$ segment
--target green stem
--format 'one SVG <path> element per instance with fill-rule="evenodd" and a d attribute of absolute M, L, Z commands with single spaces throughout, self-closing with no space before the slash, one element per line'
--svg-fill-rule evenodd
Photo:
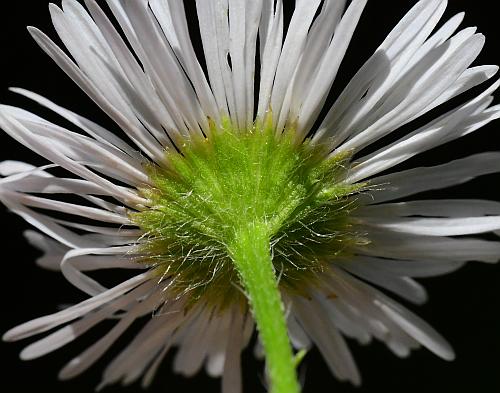
<path fill-rule="evenodd" d="M 238 271 L 247 294 L 260 337 L 266 356 L 266 364 L 271 383 L 271 393 L 299 393 L 300 389 L 295 370 L 295 363 L 293 353 L 288 336 L 283 306 L 270 253 L 270 241 L 266 225 L 253 224 L 236 232 L 234 240 L 228 245 L 228 249 Z"/>

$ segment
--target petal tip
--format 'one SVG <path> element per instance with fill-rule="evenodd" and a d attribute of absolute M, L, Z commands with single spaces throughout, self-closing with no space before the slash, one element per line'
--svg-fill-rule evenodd
<path fill-rule="evenodd" d="M 12 342 L 17 340 L 16 335 L 17 337 L 16 329 L 18 328 L 16 327 L 9 330 L 2 335 L 2 341 L 7 342 Z"/>

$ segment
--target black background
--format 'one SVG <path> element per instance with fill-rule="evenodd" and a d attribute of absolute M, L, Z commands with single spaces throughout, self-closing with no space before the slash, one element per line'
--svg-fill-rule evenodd
<path fill-rule="evenodd" d="M 305 380 L 304 392 L 364 393 L 369 392 L 442 392 L 455 391 L 500 392 L 500 287 L 500 267 L 474 263 L 449 276 L 421 280 L 430 293 L 430 302 L 422 307 L 411 307 L 449 339 L 457 353 L 457 360 L 451 363 L 440 360 L 426 350 L 415 351 L 407 360 L 398 359 L 378 342 L 365 347 L 350 343 L 364 380 L 361 389 L 335 381 L 316 349 L 308 354 L 300 370 Z M 40 93 L 69 108 L 93 119 L 111 129 L 117 129 L 73 84 L 32 41 L 24 26 L 33 24 L 55 38 L 45 0 L 2 2 L 1 43 L 2 48 L 0 102 L 22 106 L 53 119 L 48 112 L 7 91 L 8 86 L 20 86 Z M 1 331 L 38 316 L 54 312 L 57 305 L 82 301 L 84 296 L 65 282 L 61 275 L 37 268 L 33 262 L 39 253 L 25 243 L 22 232 L 29 227 L 24 221 L 2 208 L 1 219 Z M 104 366 L 134 334 L 129 332 L 107 355 L 85 374 L 69 382 L 57 382 L 57 372 L 64 364 L 101 336 L 109 326 L 103 326 L 92 331 L 76 342 L 39 360 L 24 362 L 18 359 L 18 353 L 30 340 L 13 344 L 1 343 L 2 372 L 0 388 L 3 392 L 91 392 L 98 383 Z M 371 1 L 367 6 L 340 72 L 332 94 L 332 99 L 415 1 Z M 474 2 L 452 0 L 445 15 L 449 17 L 460 11 L 467 11 L 464 26 L 477 26 L 487 37 L 486 47 L 475 64 L 495 64 L 500 62 L 498 47 L 500 31 L 496 13 L 488 10 L 496 2 L 479 0 Z M 400 168 L 418 165 L 428 165 L 486 150 L 500 150 L 499 123 L 493 123 L 472 135 L 411 160 Z M 171 355 L 161 368 L 150 392 L 219 392 L 220 381 L 199 373 L 195 378 L 187 379 L 171 373 Z M 434 197 L 472 197 L 500 200 L 499 176 L 487 176 L 444 192 L 434 193 Z M 262 363 L 255 360 L 248 349 L 243 358 L 245 392 L 263 392 Z M 42 165 L 45 161 L 3 134 L 0 138 L 1 159 L 14 159 Z M 116 386 L 105 389 L 109 392 L 140 392 L 138 384 L 127 388 Z M 440 108 L 424 120 L 444 111 Z M 191 23 L 196 23 L 195 14 L 189 13 L 193 19 Z M 468 98 L 470 94 L 461 97 L 458 102 Z"/>

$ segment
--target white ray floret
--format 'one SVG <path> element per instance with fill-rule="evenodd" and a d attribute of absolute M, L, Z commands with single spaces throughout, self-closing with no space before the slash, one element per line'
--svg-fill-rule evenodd
<path fill-rule="evenodd" d="M 201 41 L 200 51 L 193 45 L 185 5 L 177 0 L 107 0 L 113 19 L 93 0 L 62 0 L 62 7 L 50 4 L 50 16 L 64 49 L 35 27 L 28 28 L 35 41 L 74 82 L 117 124 L 117 134 L 35 93 L 15 87 L 11 90 L 54 112 L 73 126 L 70 130 L 17 107 L 0 104 L 0 128 L 51 163 L 40 167 L 17 161 L 0 162 L 0 201 L 38 230 L 25 232 L 26 240 L 44 253 L 36 264 L 59 273 L 90 298 L 59 312 L 27 322 L 6 332 L 3 340 L 12 341 L 50 332 L 22 350 L 21 359 L 35 359 L 67 345 L 104 320 L 115 321 L 107 333 L 61 369 L 60 379 L 76 377 L 94 364 L 133 323 L 146 321 L 137 335 L 105 369 L 99 388 L 119 382 L 126 386 L 142 378 L 142 386 L 149 386 L 166 354 L 177 346 L 173 371 L 190 377 L 204 367 L 209 376 L 222 377 L 222 392 L 237 393 L 242 390 L 240 357 L 254 330 L 253 314 L 236 302 L 226 307 L 200 299 L 195 303 L 173 291 L 176 276 L 167 270 L 158 275 L 157 263 L 137 264 L 149 235 L 134 223 L 133 214 L 155 208 L 145 189 L 156 186 L 149 169 L 172 170 L 166 153 L 200 137 L 209 142 L 214 129 L 229 121 L 241 135 L 269 119 L 278 136 L 292 128 L 294 143 L 326 147 L 325 163 L 341 154 L 359 154 L 349 166 L 341 185 L 366 187 L 356 200 L 359 205 L 348 217 L 349 224 L 367 240 L 351 246 L 349 257 L 330 255 L 307 296 L 279 286 L 289 315 L 287 322 L 291 344 L 298 350 L 316 344 L 335 377 L 359 385 L 362 379 L 343 336 L 368 344 L 373 338 L 384 342 L 397 356 L 404 357 L 421 345 L 447 361 L 455 356 L 450 344 L 428 324 L 374 287 L 384 289 L 418 305 L 428 300 L 425 289 L 413 279 L 450 273 L 470 261 L 496 263 L 500 258 L 500 241 L 482 239 L 475 235 L 500 232 L 500 202 L 458 199 L 399 200 L 424 192 L 460 185 L 480 176 L 500 172 L 500 152 L 483 152 L 433 166 L 394 171 L 394 167 L 421 153 L 474 132 L 500 116 L 500 106 L 492 103 L 500 81 L 493 82 L 475 97 L 423 125 L 414 128 L 411 122 L 460 94 L 495 77 L 498 66 L 473 64 L 485 44 L 485 37 L 473 28 L 459 29 L 465 14 L 457 14 L 439 25 L 447 6 L 446 0 L 421 0 L 408 12 L 346 86 L 324 117 L 320 117 L 367 1 L 321 0 L 297 0 L 286 32 L 283 0 L 199 0 L 195 2 Z M 122 269 L 130 274 L 127 280 L 111 288 L 87 274 L 100 269 Z M 406 125 L 412 129 L 394 142 L 366 155 L 363 149 Z M 254 352 L 263 353 L 260 341 Z M 240 290 L 236 282 L 226 283 Z"/>

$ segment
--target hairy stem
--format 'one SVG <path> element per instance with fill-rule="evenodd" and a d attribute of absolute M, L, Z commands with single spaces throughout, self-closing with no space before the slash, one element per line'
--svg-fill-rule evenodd
<path fill-rule="evenodd" d="M 270 252 L 270 241 L 266 225 L 255 223 L 236 231 L 234 239 L 228 246 L 229 252 L 244 285 L 265 352 L 267 368 L 271 383 L 271 393 L 299 393 L 300 389 L 296 375 L 294 358 L 286 327 L 283 303 L 282 303 Z"/>

